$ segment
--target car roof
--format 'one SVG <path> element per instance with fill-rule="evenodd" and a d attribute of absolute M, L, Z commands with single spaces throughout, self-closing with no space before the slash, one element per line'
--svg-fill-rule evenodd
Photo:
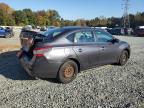
<path fill-rule="evenodd" d="M 68 31 L 72 31 L 84 29 L 90 29 L 94 30 L 98 28 L 85 27 L 77 26 L 64 26 L 66 27 L 62 27 L 61 29 L 68 30 Z"/>
<path fill-rule="evenodd" d="M 65 26 L 63 27 L 57 28 L 55 29 L 59 29 L 63 30 L 63 33 L 58 35 L 59 36 L 54 37 L 57 39 L 63 37 L 63 34 L 66 34 L 74 31 L 83 30 L 103 30 L 99 28 L 90 27 L 86 27 L 76 26 Z"/>

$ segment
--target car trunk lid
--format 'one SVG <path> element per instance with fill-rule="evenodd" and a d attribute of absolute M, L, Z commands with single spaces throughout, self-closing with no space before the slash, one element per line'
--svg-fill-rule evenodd
<path fill-rule="evenodd" d="M 20 35 L 21 47 L 22 45 L 22 50 L 28 57 L 32 58 L 33 56 L 33 51 L 36 45 L 36 44 L 41 43 L 42 43 L 43 39 L 44 36 L 43 36 L 37 32 L 33 31 L 22 31 Z"/>

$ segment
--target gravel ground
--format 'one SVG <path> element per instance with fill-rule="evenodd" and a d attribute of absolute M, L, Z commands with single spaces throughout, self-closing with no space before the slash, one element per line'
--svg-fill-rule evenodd
<path fill-rule="evenodd" d="M 21 67 L 18 60 L 15 55 L 17 49 L 11 49 L 11 51 L 4 52 L 0 54 L 0 107 L 3 108 L 22 108 L 26 107 L 37 108 L 74 108 L 78 107 L 87 108 L 127 108 L 144 108 L 144 38 L 132 37 L 119 37 L 117 37 L 121 39 L 127 41 L 131 44 L 132 52 L 131 57 L 127 64 L 123 67 L 110 65 L 104 66 L 89 70 L 81 72 L 73 82 L 68 84 L 61 84 L 57 83 L 55 79 L 41 80 L 36 80 L 28 76 L 26 72 Z"/>

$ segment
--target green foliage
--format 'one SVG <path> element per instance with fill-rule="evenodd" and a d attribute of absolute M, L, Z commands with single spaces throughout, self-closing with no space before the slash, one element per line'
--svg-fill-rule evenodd
<path fill-rule="evenodd" d="M 0 3 L 0 10 L 1 10 L 5 13 L 11 15 L 13 12 L 14 11 L 11 7 L 4 3 Z"/>
<path fill-rule="evenodd" d="M 43 25 L 45 26 L 46 24 L 46 18 L 42 16 L 37 16 L 36 18 L 37 22 L 36 25 L 44 26 Z"/>
<path fill-rule="evenodd" d="M 23 11 L 25 14 L 27 18 L 28 22 L 29 25 L 33 25 L 36 24 L 36 19 L 34 11 L 33 13 L 31 9 L 23 9 Z"/>
<path fill-rule="evenodd" d="M 16 11 L 13 13 L 13 14 L 16 24 L 17 25 L 24 26 L 22 25 L 27 25 L 28 23 L 28 19 L 26 13 L 20 10 Z"/>
<path fill-rule="evenodd" d="M 6 25 L 6 20 L 4 11 L 0 9 L 0 25 Z"/>
<path fill-rule="evenodd" d="M 9 26 L 14 26 L 15 24 L 15 20 L 11 17 L 13 16 L 7 16 L 6 19 L 6 25 Z"/>
<path fill-rule="evenodd" d="M 74 26 L 86 26 L 86 21 L 83 19 L 79 19 L 74 22 Z"/>

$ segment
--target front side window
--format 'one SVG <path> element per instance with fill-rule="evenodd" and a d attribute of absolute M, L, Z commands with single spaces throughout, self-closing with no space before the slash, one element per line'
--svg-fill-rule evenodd
<path fill-rule="evenodd" d="M 89 31 L 80 31 L 82 32 L 77 32 L 72 34 L 67 37 L 67 39 L 75 43 L 88 43 L 95 42 L 95 39 L 93 33 Z"/>
<path fill-rule="evenodd" d="M 102 31 L 97 31 L 95 32 L 97 37 L 96 41 L 99 42 L 110 42 L 114 39 L 113 38 L 109 33 Z"/>

